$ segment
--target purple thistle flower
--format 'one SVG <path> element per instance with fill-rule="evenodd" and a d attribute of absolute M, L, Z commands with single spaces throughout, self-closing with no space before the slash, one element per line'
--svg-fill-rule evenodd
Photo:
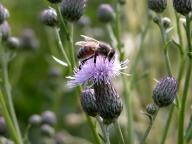
<path fill-rule="evenodd" d="M 108 61 L 108 59 L 102 56 L 97 56 L 97 60 L 95 65 L 94 60 L 93 58 L 86 61 L 82 66 L 80 70 L 75 70 L 75 73 L 73 79 L 68 82 L 68 86 L 71 88 L 72 88 L 78 85 L 86 85 L 89 83 L 94 84 L 99 83 L 103 81 L 107 82 L 106 83 L 110 82 L 111 79 L 120 74 L 123 69 L 128 68 L 125 66 L 127 63 L 127 61 L 120 63 L 116 56 L 114 60 Z"/>

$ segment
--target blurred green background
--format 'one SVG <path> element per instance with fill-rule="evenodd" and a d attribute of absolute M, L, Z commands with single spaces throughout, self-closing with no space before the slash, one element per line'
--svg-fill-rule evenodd
<path fill-rule="evenodd" d="M 45 110 L 52 110 L 57 114 L 58 122 L 56 126 L 56 130 L 59 131 L 65 130 L 73 136 L 81 137 L 93 141 L 93 137 L 87 124 L 79 103 L 79 98 L 74 91 L 69 90 L 66 86 L 67 80 L 65 77 L 68 76 L 65 68 L 57 64 L 51 57 L 52 54 L 58 58 L 62 57 L 57 49 L 57 44 L 53 30 L 44 26 L 39 19 L 39 15 L 42 10 L 50 6 L 56 7 L 45 0 L 3 0 L 2 3 L 9 9 L 10 15 L 8 22 L 10 23 L 13 36 L 20 36 L 24 28 L 29 28 L 33 30 L 39 42 L 38 50 L 22 53 L 17 53 L 17 55 L 11 62 L 9 66 L 9 71 L 10 79 L 13 90 L 14 102 L 18 119 L 23 130 L 27 127 L 29 117 L 35 113 L 40 114 Z M 140 136 L 147 124 L 147 119 L 139 111 L 144 110 L 146 105 L 152 101 L 151 97 L 153 88 L 155 84 L 154 78 L 158 78 L 163 76 L 166 74 L 164 62 L 159 29 L 152 21 L 148 21 L 147 17 L 148 11 L 146 6 L 147 2 L 139 0 L 128 0 L 127 4 L 122 7 L 122 40 L 125 46 L 127 57 L 130 61 L 128 71 L 135 60 L 135 57 L 139 47 L 141 32 L 147 22 L 150 22 L 150 28 L 144 43 L 142 57 L 136 69 L 136 77 L 141 78 L 134 86 L 133 92 L 130 94 L 133 98 L 135 132 Z M 96 15 L 97 7 L 102 3 L 109 3 L 114 6 L 115 0 L 88 0 L 85 15 L 90 18 L 90 25 L 84 28 L 77 24 L 75 24 L 75 33 L 74 37 L 76 41 L 81 40 L 80 35 L 82 34 L 90 36 L 100 40 L 105 41 L 110 43 L 110 39 L 106 29 L 105 25 L 99 22 Z M 173 45 L 170 50 L 173 73 L 176 74 L 177 70 L 178 59 L 177 55 L 178 51 Z M 168 7 L 163 15 L 170 17 L 173 22 L 175 19 L 171 1 L 169 1 Z M 158 135 L 163 128 L 160 128 L 151 133 L 154 137 L 149 139 L 154 143 Z M 124 112 L 120 117 L 121 124 L 126 126 L 126 120 Z M 118 82 L 116 86 L 120 94 L 122 90 L 120 81 L 117 79 Z M 117 144 L 116 134 L 115 136 L 112 132 L 111 137 L 113 140 L 112 144 Z M 158 117 L 166 118 L 168 113 L 162 111 Z M 57 78 L 52 75 L 53 69 L 60 74 Z M 171 143 L 176 134 L 172 133 L 169 142 Z M 163 124 L 165 123 L 163 119 L 157 119 L 158 123 Z M 171 37 L 174 37 L 175 30 L 174 30 Z M 176 25 L 173 23 L 174 29 Z M 126 128 L 125 133 L 126 136 Z"/>

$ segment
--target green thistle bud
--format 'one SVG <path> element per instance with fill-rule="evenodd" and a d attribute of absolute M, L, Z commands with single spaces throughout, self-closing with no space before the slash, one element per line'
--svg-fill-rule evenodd
<path fill-rule="evenodd" d="M 183 15 L 185 15 L 189 14 L 190 11 L 192 11 L 192 1 L 190 0 L 173 0 L 173 5 L 175 10 L 179 13 Z"/>
<path fill-rule="evenodd" d="M 34 126 L 37 126 L 41 124 L 42 120 L 41 116 L 37 114 L 35 114 L 31 116 L 29 120 L 29 123 Z"/>
<path fill-rule="evenodd" d="M 166 29 L 170 28 L 171 24 L 171 20 L 167 17 L 164 17 L 162 20 L 163 27 Z"/>
<path fill-rule="evenodd" d="M 15 50 L 19 48 L 20 46 L 20 42 L 18 38 L 14 37 L 9 37 L 6 42 L 7 47 L 13 50 Z"/>
<path fill-rule="evenodd" d="M 146 108 L 147 113 L 151 115 L 154 115 L 157 111 L 158 110 L 158 106 L 155 104 L 148 104 Z"/>
<path fill-rule="evenodd" d="M 100 21 L 106 23 L 113 21 L 115 18 L 115 14 L 114 10 L 111 5 L 107 4 L 101 4 L 98 9 L 97 11 L 97 15 Z"/>
<path fill-rule="evenodd" d="M 83 14 L 84 13 L 84 9 L 86 5 L 86 0 L 63 0 L 61 4 L 60 11 L 61 9 L 61 13 L 64 18 L 65 19 L 71 22 L 73 22 L 78 21 Z"/>
<path fill-rule="evenodd" d="M 41 127 L 41 131 L 44 136 L 50 137 L 54 136 L 55 132 L 55 130 L 52 126 L 45 124 L 44 123 Z"/>
<path fill-rule="evenodd" d="M 54 125 L 55 124 L 57 120 L 54 112 L 50 111 L 44 111 L 42 114 L 42 123 L 44 123 L 50 125 Z"/>
<path fill-rule="evenodd" d="M 9 37 L 11 33 L 11 29 L 7 21 L 4 21 L 0 26 L 0 33 L 2 41 L 6 41 Z"/>
<path fill-rule="evenodd" d="M 109 82 L 104 81 L 100 81 L 94 85 L 94 88 L 96 100 L 97 109 L 99 114 L 103 119 L 105 123 L 109 124 L 110 123 L 117 118 L 118 118 L 122 111 L 123 107 L 121 98 L 117 93 L 112 84 L 109 80 Z"/>
<path fill-rule="evenodd" d="M 56 10 L 50 7 L 51 8 L 45 9 L 47 10 L 42 11 L 40 18 L 41 18 L 42 23 L 48 26 L 53 27 L 57 26 L 58 22 L 57 14 Z"/>
<path fill-rule="evenodd" d="M 176 96 L 177 88 L 177 82 L 175 78 L 171 77 L 165 77 L 161 79 L 157 84 L 154 90 L 153 91 L 153 97 L 154 103 L 160 107 L 168 106 L 168 105 L 172 104 Z"/>
<path fill-rule="evenodd" d="M 148 0 L 148 8 L 158 13 L 161 13 L 166 9 L 167 5 L 167 0 Z"/>
<path fill-rule="evenodd" d="M 0 24 L 2 24 L 9 16 L 9 12 L 1 3 L 0 5 Z"/>
<path fill-rule="evenodd" d="M 96 97 L 95 99 L 94 90 L 92 89 L 86 89 L 88 90 L 84 90 L 81 95 L 81 105 L 84 111 L 87 115 L 95 117 L 97 114 Z"/>
<path fill-rule="evenodd" d="M 61 2 L 63 0 L 47 0 L 51 3 L 56 4 Z"/>
<path fill-rule="evenodd" d="M 33 50 L 37 49 L 38 45 L 38 41 L 36 37 L 34 32 L 32 31 L 34 30 L 28 29 L 24 29 L 20 37 L 20 45 L 22 50 L 27 50 L 25 51 L 29 50 Z"/>

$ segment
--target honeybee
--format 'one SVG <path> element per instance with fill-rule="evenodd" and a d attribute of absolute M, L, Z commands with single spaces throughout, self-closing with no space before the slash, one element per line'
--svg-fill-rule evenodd
<path fill-rule="evenodd" d="M 110 61 L 114 58 L 115 54 L 115 49 L 113 48 L 109 45 L 105 43 L 101 42 L 89 37 L 82 35 L 81 35 L 85 40 L 86 41 L 81 41 L 76 43 L 77 46 L 80 46 L 80 48 L 77 54 L 78 59 L 82 60 L 81 61 L 81 65 L 80 66 L 84 64 L 85 62 L 91 58 L 94 58 L 94 62 L 96 65 L 96 60 L 97 56 L 101 55 L 108 59 Z"/>

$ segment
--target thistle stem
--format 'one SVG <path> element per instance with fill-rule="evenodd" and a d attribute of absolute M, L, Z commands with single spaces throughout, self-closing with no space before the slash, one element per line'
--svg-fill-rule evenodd
<path fill-rule="evenodd" d="M 68 44 L 70 51 L 71 60 L 72 70 L 74 68 L 75 64 L 75 58 L 74 45 L 73 46 L 74 42 L 73 38 L 74 36 L 74 27 L 73 23 L 70 24 L 70 28 L 69 39 Z"/>
<path fill-rule="evenodd" d="M 185 28 L 187 37 L 188 47 L 188 59 L 187 72 L 186 72 L 184 88 L 183 93 L 181 104 L 181 108 L 179 114 L 179 121 L 178 138 L 178 144 L 183 144 L 184 142 L 184 127 L 185 115 L 185 111 L 186 103 L 189 87 L 191 75 L 192 62 L 192 58 L 191 54 L 192 50 L 191 41 L 191 30 L 190 25 L 191 21 L 189 16 L 187 14 L 186 19 L 186 26 Z"/>
<path fill-rule="evenodd" d="M 181 33 L 181 30 L 179 24 L 179 17 L 175 11 L 176 20 L 177 30 L 177 31 L 179 38 L 179 42 L 181 46 L 180 49 L 180 56 L 181 58 L 179 68 L 177 79 L 178 79 L 178 88 L 179 90 L 181 80 L 183 75 L 184 69 L 184 61 L 185 63 L 184 59 L 183 44 Z M 176 106 L 172 105 L 170 111 L 169 110 L 169 115 L 165 125 L 166 128 L 164 129 L 160 144 L 164 144 L 166 140 L 169 128 L 170 128 L 170 124 L 172 119 L 175 107 Z M 177 96 L 177 98 L 179 102 L 179 98 Z"/>
<path fill-rule="evenodd" d="M 123 48 L 123 46 L 121 40 L 121 7 L 119 3 L 120 2 L 116 2 L 116 19 L 115 23 L 116 21 L 115 26 L 116 32 L 117 46 L 118 50 L 120 54 L 120 60 L 124 60 L 125 54 Z"/>
<path fill-rule="evenodd" d="M 59 5 L 57 5 L 57 9 L 59 16 L 59 17 L 61 21 L 62 26 L 64 30 L 64 32 L 66 36 L 67 41 L 71 40 L 70 39 L 70 35 L 67 29 L 67 25 L 62 16 Z"/>
<path fill-rule="evenodd" d="M 185 136 L 185 140 L 188 144 L 190 140 L 191 140 L 192 136 L 192 116 L 191 114 L 190 119 L 186 132 Z"/>
<path fill-rule="evenodd" d="M 17 118 L 16 116 L 14 107 L 12 97 L 11 90 L 11 86 L 9 82 L 8 69 L 8 57 L 5 52 L 4 48 L 2 46 L 2 52 L 1 50 L 2 57 L 1 62 L 2 62 L 1 64 L 2 68 L 4 88 L 7 98 L 7 103 L 10 114 L 13 121 L 13 123 L 15 127 L 17 134 L 19 144 L 23 144 L 22 138 L 18 123 Z"/>
<path fill-rule="evenodd" d="M 149 125 L 145 132 L 143 137 L 140 142 L 140 144 L 145 144 L 146 139 L 150 132 L 153 126 L 153 124 L 155 120 L 159 110 L 159 108 L 156 113 L 152 116 L 151 116 Z"/>
<path fill-rule="evenodd" d="M 67 62 L 67 63 L 71 70 L 71 64 L 67 55 L 64 49 L 61 39 L 59 32 L 59 28 L 55 27 L 55 31 L 58 43 L 60 51 L 62 52 L 63 56 Z"/>
<path fill-rule="evenodd" d="M 107 130 L 107 124 L 106 126 L 98 115 L 96 118 L 100 126 L 103 136 L 104 136 L 105 144 L 110 144 L 109 134 Z"/>
<path fill-rule="evenodd" d="M 2 93 L 0 89 L 0 100 L 2 113 L 6 121 L 6 123 L 8 127 L 9 132 L 12 138 L 15 142 L 16 144 L 20 144 L 20 140 L 17 138 L 19 138 L 17 134 L 16 130 L 13 124 L 7 108 L 4 98 L 3 94 Z"/>
<path fill-rule="evenodd" d="M 171 67 L 170 61 L 167 48 L 166 49 L 167 43 L 167 35 L 162 23 L 161 18 L 160 14 L 159 16 L 158 14 L 159 20 L 159 26 L 161 33 L 162 40 L 164 48 L 164 56 L 166 67 L 167 72 L 169 76 L 172 76 Z"/>
<path fill-rule="evenodd" d="M 124 140 L 122 132 L 119 124 L 117 120 L 116 119 L 113 123 L 114 127 L 115 127 L 117 132 L 118 132 L 120 140 L 121 140 L 121 144 L 125 144 L 125 140 Z"/>
<path fill-rule="evenodd" d="M 97 144 L 101 144 L 101 142 L 96 131 L 96 128 L 93 123 L 91 119 L 91 116 L 90 118 L 87 114 L 86 117 L 86 118 L 89 125 L 93 134 L 95 143 Z"/>

